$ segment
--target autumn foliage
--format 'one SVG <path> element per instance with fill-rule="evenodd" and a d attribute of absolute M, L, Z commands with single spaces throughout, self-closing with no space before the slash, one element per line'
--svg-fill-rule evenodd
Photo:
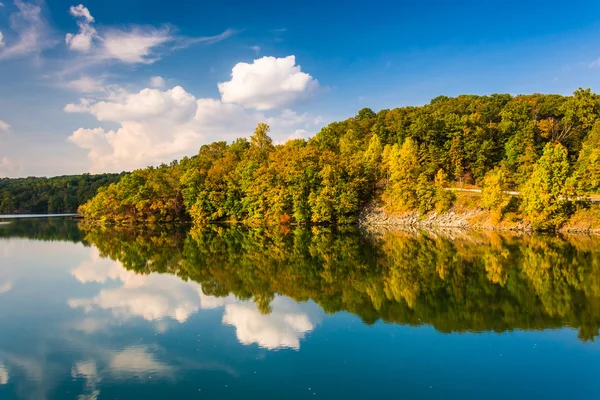
<path fill-rule="evenodd" d="M 561 225 L 576 208 L 572 203 L 590 194 L 600 192 L 600 124 L 600 97 L 589 90 L 578 89 L 573 96 L 545 95 L 512 96 L 508 95 L 440 97 L 421 107 L 407 107 L 375 112 L 364 108 L 354 118 L 329 124 L 309 140 L 295 139 L 282 144 L 272 143 L 267 124 L 259 124 L 249 139 L 239 139 L 231 143 L 217 142 L 203 146 L 195 156 L 155 168 L 134 171 L 119 182 L 102 189 L 96 197 L 79 209 L 88 220 L 121 223 L 144 221 L 193 221 L 198 224 L 213 221 L 244 221 L 249 223 L 344 224 L 355 222 L 361 208 L 375 197 L 381 197 L 390 212 L 445 212 L 452 207 L 454 195 L 448 188 L 474 184 L 483 188 L 482 205 L 501 220 L 509 201 L 508 191 L 523 191 L 517 200 L 523 217 L 540 229 L 552 229 Z"/>

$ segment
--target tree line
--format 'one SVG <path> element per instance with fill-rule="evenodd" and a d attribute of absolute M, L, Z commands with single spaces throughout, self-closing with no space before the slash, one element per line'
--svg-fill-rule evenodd
<path fill-rule="evenodd" d="M 0 214 L 26 214 L 37 213 L 41 214 L 68 213 L 75 213 L 80 206 L 95 196 L 99 188 L 117 182 L 124 174 L 101 174 L 97 175 L 83 174 L 82 175 L 62 176 L 47 178 L 30 177 L 14 179 L 0 178 Z"/>
<path fill-rule="evenodd" d="M 552 229 L 561 226 L 577 209 L 590 206 L 582 199 L 600 191 L 600 95 L 579 88 L 572 96 L 534 94 L 517 96 L 498 94 L 487 96 L 464 95 L 453 98 L 439 96 L 425 106 L 399 108 L 374 112 L 366 107 L 345 121 L 331 123 L 311 138 L 290 140 L 283 144 L 273 144 L 267 124 L 259 124 L 250 139 L 238 139 L 232 143 L 218 142 L 202 146 L 197 155 L 160 166 L 135 171 L 118 182 L 100 190 L 97 196 L 80 208 L 80 212 L 90 220 L 119 223 L 190 220 L 198 224 L 210 221 L 244 221 L 254 223 L 353 223 L 362 207 L 375 198 L 381 198 L 389 212 L 399 213 L 417 210 L 422 214 L 448 211 L 453 205 L 457 195 L 445 188 L 469 185 L 484 187 L 479 207 L 487 208 L 497 221 L 512 213 L 525 218 L 537 229 Z M 520 190 L 521 197 L 514 199 L 505 194 L 506 190 Z"/>

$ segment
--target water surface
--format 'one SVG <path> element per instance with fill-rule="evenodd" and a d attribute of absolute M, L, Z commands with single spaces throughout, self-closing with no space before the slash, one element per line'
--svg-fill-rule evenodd
<path fill-rule="evenodd" d="M 275 399 L 331 398 L 340 399 L 391 398 L 596 398 L 600 388 L 600 348 L 597 343 L 600 320 L 600 238 L 585 236 L 511 236 L 482 232 L 404 232 L 369 234 L 353 229 L 301 228 L 251 229 L 235 226 L 138 228 L 133 230 L 83 228 L 69 218 L 16 219 L 0 227 L 0 399 L 256 398 Z"/>

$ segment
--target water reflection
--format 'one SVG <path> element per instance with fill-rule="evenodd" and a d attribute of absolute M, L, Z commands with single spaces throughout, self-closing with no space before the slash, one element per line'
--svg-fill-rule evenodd
<path fill-rule="evenodd" d="M 95 310 L 109 310 L 114 318 L 125 321 L 136 316 L 155 323 L 167 318 L 183 323 L 200 310 L 225 306 L 223 322 L 237 327 L 240 341 L 273 348 L 278 341 L 253 339 L 255 331 L 276 329 L 281 335 L 282 346 L 298 348 L 297 339 L 314 328 L 322 318 L 313 310 L 301 310 L 307 300 L 315 301 L 326 313 L 349 311 L 371 324 L 379 319 L 400 324 L 429 324 L 444 332 L 555 328 L 564 326 L 577 327 L 581 340 L 594 340 L 600 326 L 600 238 L 591 236 L 522 236 L 489 232 L 464 233 L 386 232 L 369 235 L 354 229 L 338 230 L 319 228 L 274 229 L 270 230 L 215 226 L 190 230 L 182 226 L 123 230 L 82 227 L 81 242 L 93 245 L 88 258 L 71 270 L 72 276 L 83 284 L 102 284 L 94 296 L 69 298 L 69 307 L 91 313 Z M 37 238 L 73 240 L 73 227 L 64 222 L 31 230 Z M 277 294 L 295 301 L 276 300 Z M 6 292 L 12 286 L 7 282 L 2 285 Z M 26 231 L 13 224 L 17 232 Z M 262 323 L 255 323 L 260 315 Z"/>
<path fill-rule="evenodd" d="M 271 312 L 267 315 L 261 314 L 256 305 L 247 303 L 237 304 L 228 304 L 225 308 L 223 323 L 235 326 L 237 339 L 244 345 L 257 344 L 261 347 L 269 349 L 287 348 L 300 349 L 300 340 L 304 338 L 307 333 L 312 331 L 323 318 L 323 314 L 319 307 L 313 304 L 299 304 L 287 298 L 279 297 L 273 300 L 271 304 Z"/>
<path fill-rule="evenodd" d="M 74 325 L 75 329 L 90 333 L 106 328 L 107 324 L 122 323 L 133 318 L 138 317 L 154 323 L 158 331 L 164 331 L 167 327 L 163 320 L 168 319 L 183 323 L 201 309 L 214 309 L 224 306 L 223 323 L 235 327 L 238 340 L 244 344 L 256 344 L 267 349 L 286 348 L 299 349 L 301 339 L 316 326 L 322 318 L 322 311 L 314 304 L 299 304 L 294 301 L 282 297 L 276 298 L 271 302 L 269 315 L 262 314 L 254 303 L 237 299 L 234 295 L 219 297 L 204 294 L 201 284 L 191 281 L 185 281 L 174 275 L 157 273 L 141 274 L 124 268 L 121 263 L 101 256 L 97 249 L 91 249 L 90 259 L 83 262 L 70 272 L 81 283 L 97 283 L 104 284 L 108 281 L 114 281 L 119 283 L 118 287 L 102 288 L 94 297 L 69 299 L 68 303 L 71 308 L 84 310 L 85 314 L 93 314 L 99 310 L 107 310 L 111 312 L 111 321 L 104 317 L 87 318 Z"/>
<path fill-rule="evenodd" d="M 2 364 L 0 364 L 0 385 L 4 385 L 8 383 L 9 379 L 9 373 L 7 367 Z"/>
<path fill-rule="evenodd" d="M 273 299 L 277 293 L 298 301 L 313 300 L 327 312 L 350 311 L 371 324 L 379 319 L 400 324 L 431 324 L 441 331 L 503 331 L 517 329 L 542 329 L 569 326 L 579 328 L 581 340 L 591 340 L 598 335 L 600 319 L 600 241 L 597 237 L 521 236 L 482 232 L 466 234 L 414 233 L 387 233 L 369 236 L 355 230 L 337 231 L 301 228 L 290 231 L 249 230 L 242 227 L 209 227 L 205 229 L 193 229 L 189 235 L 170 235 L 164 232 L 105 232 L 95 229 L 86 230 L 85 239 L 99 248 L 102 255 L 121 262 L 128 270 L 143 274 L 158 272 L 176 275 L 183 280 L 199 282 L 205 295 L 221 297 L 234 295 L 238 299 L 254 301 L 263 315 L 273 313 Z M 185 307 L 179 311 L 182 319 L 192 311 L 194 303 L 179 301 Z M 300 324 L 291 330 L 301 333 L 309 324 Z M 167 288 L 175 282 L 155 286 Z M 166 298 L 160 304 L 171 304 Z"/>
<path fill-rule="evenodd" d="M 1 248 L 0 301 L 0 387 L 13 387 L 19 398 L 52 398 L 58 389 L 80 394 L 79 399 L 95 399 L 120 382 L 163 380 L 178 382 L 186 371 L 209 371 L 228 376 L 240 376 L 239 357 L 256 360 L 273 350 L 291 349 L 300 354 L 309 339 L 325 326 L 330 313 L 346 312 L 360 317 L 367 325 L 380 320 L 400 326 L 431 326 L 440 332 L 478 332 L 535 331 L 567 327 L 576 328 L 582 343 L 596 339 L 600 325 L 600 238 L 584 236 L 523 236 L 485 232 L 364 232 L 354 229 L 304 228 L 251 229 L 240 226 L 210 226 L 203 229 L 182 226 L 127 229 L 78 228 L 72 221 L 40 221 L 28 220 L 0 226 Z"/>

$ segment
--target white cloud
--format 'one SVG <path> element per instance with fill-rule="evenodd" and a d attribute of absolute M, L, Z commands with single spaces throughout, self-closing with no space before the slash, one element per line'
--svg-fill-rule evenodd
<path fill-rule="evenodd" d="M 97 61 L 106 60 L 118 60 L 125 63 L 150 63 L 159 58 L 153 54 L 153 48 L 173 40 L 168 28 L 162 29 L 135 26 L 130 30 L 108 29 L 102 37 L 92 25 L 95 20 L 88 9 L 81 4 L 70 8 L 70 14 L 77 19 L 79 30 L 77 34 L 68 33 L 65 37 L 66 44 L 71 50 L 86 53 L 97 47 L 93 58 Z M 94 46 L 94 42 L 98 42 L 100 46 Z"/>
<path fill-rule="evenodd" d="M 245 107 L 260 110 L 266 110 L 283 107 L 311 95 L 319 86 L 318 81 L 308 74 L 301 71 L 301 67 L 297 64 L 294 55 L 283 58 L 265 57 L 255 60 L 252 64 L 244 63 L 238 63 L 233 67 L 230 81 L 217 84 L 224 103 L 237 103 Z"/>
<path fill-rule="evenodd" d="M 42 11 L 40 6 L 34 4 L 26 3 L 20 0 L 15 0 L 14 3 L 18 11 L 12 14 L 10 20 L 10 26 L 17 36 L 11 42 L 7 42 L 5 38 L 3 41 L 4 45 L 0 54 L 0 59 L 5 59 L 23 56 L 30 54 L 36 54 L 55 44 L 46 21 L 42 17 Z"/>
<path fill-rule="evenodd" d="M 4 38 L 2 33 L 0 30 L 0 48 L 4 47 Z"/>
<path fill-rule="evenodd" d="M 108 121 L 117 122 L 126 121 L 145 122 L 151 119 L 161 120 L 168 119 L 174 122 L 188 120 L 193 117 L 196 111 L 196 99 L 179 86 L 177 86 L 172 89 L 163 92 L 157 89 L 144 89 L 137 93 L 130 94 L 121 101 L 102 101 L 91 104 L 87 106 L 87 111 L 94 116 L 100 121 Z"/>
<path fill-rule="evenodd" d="M 105 90 L 104 83 L 102 79 L 93 78 L 89 76 L 83 76 L 78 79 L 70 81 L 65 85 L 69 88 L 77 92 L 85 93 L 89 93 L 104 92 Z"/>
<path fill-rule="evenodd" d="M 135 26 L 125 29 L 110 27 L 99 32 L 92 24 L 96 21 L 86 6 L 80 5 L 70 7 L 70 14 L 77 19 L 79 30 L 77 34 L 69 33 L 65 36 L 66 45 L 72 50 L 84 53 L 89 53 L 89 57 L 81 61 L 83 66 L 96 64 L 105 61 L 117 61 L 129 64 L 151 64 L 159 59 L 164 50 L 174 50 L 184 48 L 198 43 L 213 44 L 232 36 L 235 32 L 229 29 L 218 35 L 193 38 L 176 35 L 171 27 L 167 26 L 160 28 L 149 26 Z"/>
<path fill-rule="evenodd" d="M 236 327 L 236 334 L 239 341 L 243 344 L 247 345 L 255 343 L 262 347 L 269 349 L 285 348 L 300 349 L 300 340 L 304 338 L 307 333 L 315 329 L 316 325 L 322 320 L 323 314 L 319 307 L 311 303 L 299 304 L 289 298 L 277 297 L 271 303 L 272 312 L 267 315 L 262 315 L 254 303 L 232 304 L 226 306 L 222 322 Z"/>
<path fill-rule="evenodd" d="M 86 7 L 80 4 L 79 6 L 70 6 L 70 14 L 76 18 L 78 18 L 77 24 L 79 28 L 79 32 L 75 34 L 68 33 L 65 37 L 66 45 L 72 50 L 87 53 L 92 47 L 92 40 L 97 34 L 96 29 L 90 25 L 95 21 Z"/>
<path fill-rule="evenodd" d="M 258 45 L 254 45 L 256 46 L 251 46 L 250 49 L 251 49 L 257 54 L 259 54 L 261 50 L 261 47 Z"/>
<path fill-rule="evenodd" d="M 206 98 L 198 99 L 179 86 L 165 91 L 147 88 L 137 93 L 128 93 L 106 100 L 96 102 L 84 99 L 78 104 L 68 104 L 65 108 L 65 112 L 82 112 L 91 114 L 103 122 L 118 122 L 121 128 L 114 130 L 80 128 L 67 139 L 81 148 L 89 150 L 88 156 L 92 164 L 90 172 L 120 171 L 155 165 L 188 155 L 194 154 L 202 144 L 218 140 L 230 140 L 251 135 L 257 123 L 268 122 L 272 127 L 272 135 L 275 141 L 282 141 L 299 129 L 305 129 L 320 121 L 305 114 L 299 115 L 287 109 L 277 115 L 268 117 L 261 113 L 247 110 L 237 104 L 225 104 L 219 100 Z"/>
<path fill-rule="evenodd" d="M 165 81 L 162 77 L 158 76 L 154 76 L 150 78 L 150 83 L 152 87 L 157 88 L 164 88 L 165 86 Z"/>
<path fill-rule="evenodd" d="M 152 63 L 158 60 L 161 57 L 152 50 L 157 47 L 174 40 L 174 38 L 170 33 L 168 28 L 160 29 L 135 27 L 132 31 L 118 30 L 111 30 L 106 33 L 102 42 L 102 58 L 109 60 L 118 60 L 125 63 L 143 63 L 147 64 Z"/>
<path fill-rule="evenodd" d="M 81 4 L 77 6 L 71 6 L 70 9 L 70 14 L 74 16 L 75 17 L 82 17 L 85 22 L 94 22 L 94 19 L 87 8 Z"/>
<path fill-rule="evenodd" d="M 600 66 L 600 58 L 592 62 L 588 65 L 590 69 L 591 68 L 599 68 Z"/>
<path fill-rule="evenodd" d="M 8 132 L 10 128 L 10 125 L 7 123 L 1 120 L 0 121 L 0 131 L 3 131 Z"/>

